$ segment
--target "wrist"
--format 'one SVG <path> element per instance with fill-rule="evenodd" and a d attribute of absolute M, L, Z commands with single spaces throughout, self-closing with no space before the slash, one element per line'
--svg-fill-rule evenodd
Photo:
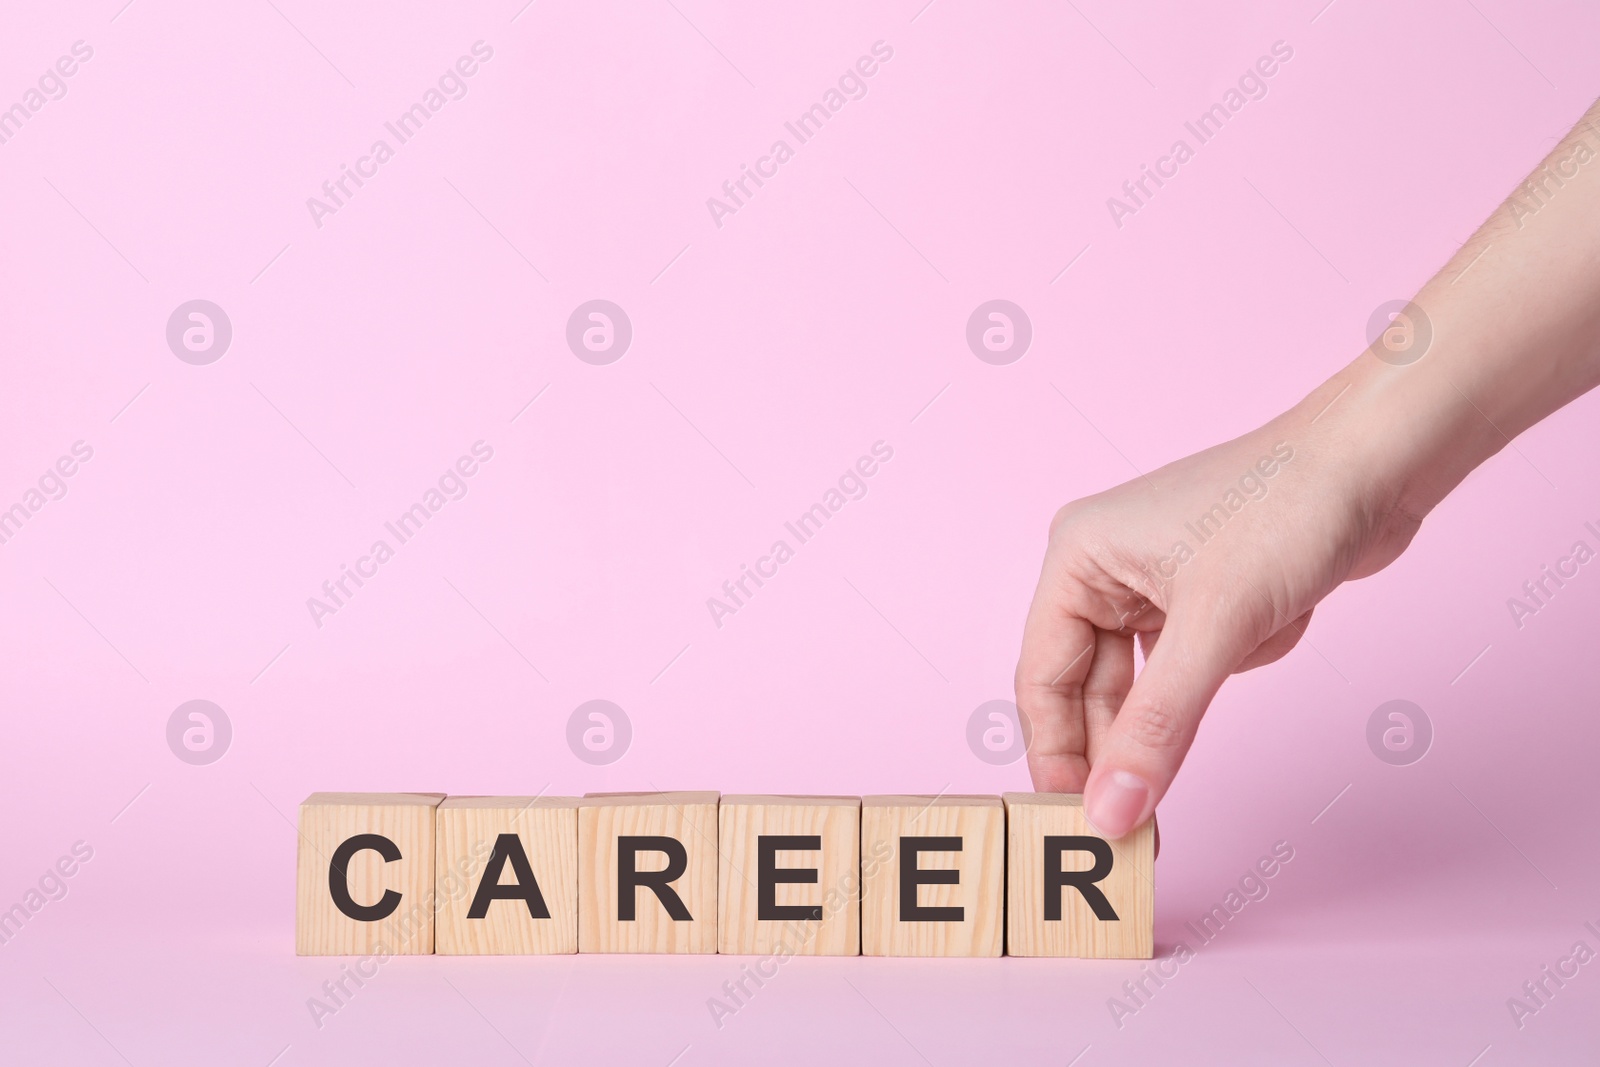
<path fill-rule="evenodd" d="M 1508 441 L 1478 404 L 1451 377 L 1450 359 L 1435 346 L 1424 358 L 1401 366 L 1381 360 L 1370 348 L 1285 414 L 1290 430 L 1334 468 L 1352 496 L 1376 517 L 1395 514 L 1419 522 L 1470 472 L 1501 449 Z"/>

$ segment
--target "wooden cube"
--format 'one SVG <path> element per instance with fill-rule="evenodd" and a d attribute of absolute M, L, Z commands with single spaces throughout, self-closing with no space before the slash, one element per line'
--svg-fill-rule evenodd
<path fill-rule="evenodd" d="M 1080 794 L 1006 793 L 1004 797 L 1008 824 L 1007 952 L 1012 955 L 1150 959 L 1153 954 L 1153 881 L 1154 847 L 1153 822 L 1119 840 L 1105 841 L 1085 820 Z"/>
<path fill-rule="evenodd" d="M 585 953 L 713 953 L 717 951 L 717 791 L 587 794 L 578 804 L 579 879 L 579 951 Z"/>
<path fill-rule="evenodd" d="M 297 877 L 296 952 L 301 955 L 431 954 L 434 948 L 435 815 L 443 794 L 397 793 L 313 793 L 300 806 Z"/>
<path fill-rule="evenodd" d="M 440 954 L 556 954 L 577 952 L 577 797 L 448 797 L 437 811 L 437 878 L 435 951 Z"/>
<path fill-rule="evenodd" d="M 864 796 L 861 815 L 862 909 L 862 951 L 867 956 L 998 956 L 1002 953 L 1005 814 L 999 796 L 893 796 Z"/>
<path fill-rule="evenodd" d="M 725 954 L 858 955 L 860 951 L 860 798 L 854 797 L 753 795 L 723 795 L 719 809 L 718 951 Z"/>

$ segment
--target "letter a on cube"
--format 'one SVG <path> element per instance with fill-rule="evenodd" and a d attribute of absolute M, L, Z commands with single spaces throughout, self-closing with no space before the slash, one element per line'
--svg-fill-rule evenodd
<path fill-rule="evenodd" d="M 578 806 L 579 873 L 579 953 L 715 953 L 717 949 L 717 876 L 718 792 L 586 794 Z"/>
<path fill-rule="evenodd" d="M 1002 951 L 1005 843 L 1005 812 L 999 796 L 895 796 L 863 797 L 861 826 L 862 900 L 862 952 L 867 956 L 1000 956 Z"/>
<path fill-rule="evenodd" d="M 1085 820 L 1080 794 L 1008 793 L 1004 795 L 1008 825 L 1007 951 L 1010 955 L 1148 959 L 1153 956 L 1154 840 L 1152 822 L 1116 841 L 1105 841 Z"/>
<path fill-rule="evenodd" d="M 577 952 L 577 797 L 449 797 L 439 806 L 437 816 L 437 869 L 436 952 L 440 954 L 556 954 Z"/>
<path fill-rule="evenodd" d="M 434 950 L 434 916 L 435 816 L 442 794 L 394 793 L 313 793 L 300 806 L 297 882 L 296 951 L 299 955 L 431 954 Z"/>

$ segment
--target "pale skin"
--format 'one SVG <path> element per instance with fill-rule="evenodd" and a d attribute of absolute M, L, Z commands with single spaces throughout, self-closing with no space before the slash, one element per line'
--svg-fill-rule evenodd
<path fill-rule="evenodd" d="M 1421 291 L 1394 325 L 1414 327 L 1368 349 L 1293 407 L 1258 429 L 1060 509 L 1051 525 L 1042 572 L 1027 618 L 1015 680 L 1017 704 L 1033 731 L 1027 760 L 1036 790 L 1085 793 L 1085 815 L 1105 837 L 1119 838 L 1151 819 L 1194 741 L 1202 716 L 1228 675 L 1274 662 L 1296 646 L 1319 602 L 1344 582 L 1376 574 L 1405 551 L 1426 515 L 1472 471 L 1526 429 L 1600 383 L 1600 103 L 1595 104 L 1551 154 Z M 1422 316 L 1431 324 L 1432 343 L 1420 345 Z M 1136 676 L 1135 641 L 1146 658 Z"/>

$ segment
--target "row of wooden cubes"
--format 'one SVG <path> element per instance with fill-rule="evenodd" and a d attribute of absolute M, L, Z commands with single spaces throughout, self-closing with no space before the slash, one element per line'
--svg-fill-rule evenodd
<path fill-rule="evenodd" d="M 301 955 L 384 954 L 725 953 L 763 955 L 987 956 L 998 955 L 1151 958 L 1153 949 L 1153 839 L 1149 825 L 1121 840 L 1105 841 L 1087 824 L 1077 795 L 1010 793 L 1000 796 L 822 796 L 720 795 L 715 792 L 651 792 L 559 797 L 446 797 L 441 794 L 315 793 L 300 808 L 296 950 Z"/>

